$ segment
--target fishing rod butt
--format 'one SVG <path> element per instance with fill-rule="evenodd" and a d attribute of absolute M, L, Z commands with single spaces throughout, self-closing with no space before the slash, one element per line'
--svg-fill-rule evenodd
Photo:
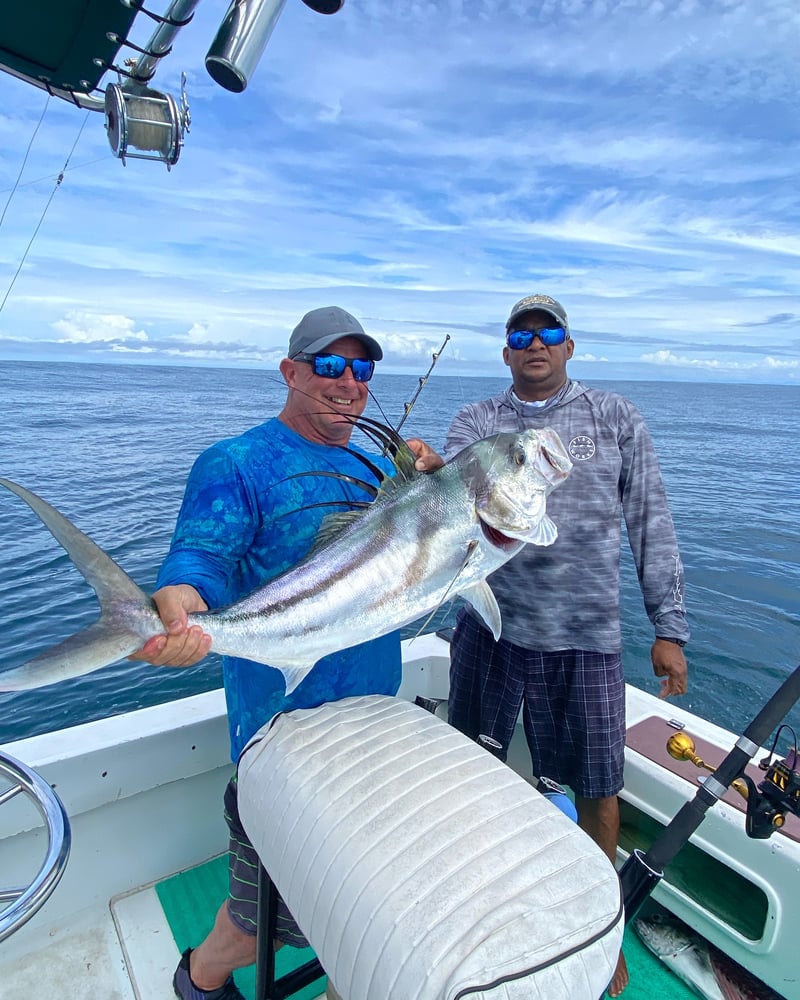
<path fill-rule="evenodd" d="M 646 852 L 638 848 L 633 850 L 619 873 L 625 912 L 626 923 L 630 922 L 663 877 L 665 869 L 699 826 L 708 810 L 715 800 L 701 787 L 695 797 L 684 804 L 669 824 Z"/>
<path fill-rule="evenodd" d="M 636 915 L 641 907 L 662 879 L 664 872 L 656 869 L 650 865 L 644 852 L 637 847 L 631 853 L 619 872 L 619 877 L 625 912 L 625 923 L 629 923 Z"/>

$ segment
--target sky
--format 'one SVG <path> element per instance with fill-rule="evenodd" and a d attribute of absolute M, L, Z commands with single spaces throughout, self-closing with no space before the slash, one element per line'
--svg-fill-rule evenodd
<path fill-rule="evenodd" d="M 231 94 L 210 79 L 203 60 L 226 10 L 226 0 L 203 0 L 159 68 L 151 86 L 178 96 L 183 71 L 192 123 L 177 165 L 113 157 L 101 113 L 83 111 L 0 72 L 0 360 L 91 361 L 277 368 L 292 329 L 307 309 L 335 304 L 350 310 L 385 347 L 383 370 L 423 374 L 449 334 L 436 374 L 503 376 L 504 321 L 517 298 L 540 291 L 560 299 L 568 313 L 576 350 L 569 372 L 579 378 L 800 384 L 800 11 L 795 0 L 411 0 L 349 0 L 335 16 L 318 15 L 298 0 L 288 0 L 244 93 Z M 153 30 L 146 18 L 133 35 L 143 42 Z"/>

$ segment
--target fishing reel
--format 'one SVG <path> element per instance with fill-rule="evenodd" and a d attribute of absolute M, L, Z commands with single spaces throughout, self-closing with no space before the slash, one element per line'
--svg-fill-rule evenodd
<path fill-rule="evenodd" d="M 748 787 L 746 819 L 746 834 L 755 839 L 766 839 L 776 830 L 784 826 L 787 812 L 800 817 L 800 776 L 797 771 L 797 741 L 795 736 L 791 751 L 784 760 L 772 760 L 780 730 L 787 727 L 781 726 L 768 756 L 758 763 L 758 768 L 766 772 L 758 787 L 748 775 L 742 776 Z"/>
<path fill-rule="evenodd" d="M 780 726 L 769 754 L 758 765 L 759 769 L 766 772 L 764 779 L 757 785 L 751 777 L 743 773 L 732 782 L 731 787 L 747 801 L 745 827 L 748 836 L 754 839 L 766 839 L 774 832 L 784 826 L 787 812 L 800 817 L 800 776 L 797 771 L 797 741 L 791 728 Z M 682 732 L 672 735 L 667 744 L 667 751 L 675 760 L 688 760 L 696 766 L 712 772 L 717 770 L 695 754 L 694 742 L 688 734 Z M 792 750 L 785 760 L 773 760 L 775 749 L 782 728 L 788 728 L 794 737 Z"/>
<path fill-rule="evenodd" d="M 115 156 L 125 164 L 127 158 L 158 160 L 166 164 L 168 170 L 177 162 L 191 121 L 185 90 L 186 76 L 182 74 L 180 104 L 172 96 L 142 86 L 128 90 L 121 84 L 108 84 L 105 94 L 105 122 L 109 143 Z"/>

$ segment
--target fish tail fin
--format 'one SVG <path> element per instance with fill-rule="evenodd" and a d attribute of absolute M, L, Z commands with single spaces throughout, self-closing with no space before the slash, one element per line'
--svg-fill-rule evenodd
<path fill-rule="evenodd" d="M 96 622 L 10 671 L 0 673 L 0 692 L 29 690 L 85 674 L 108 665 L 140 648 L 143 641 L 140 635 L 122 625 L 110 623 L 106 617 L 101 616 Z"/>
<path fill-rule="evenodd" d="M 136 651 L 150 637 L 164 631 L 151 598 L 95 543 L 54 507 L 32 492 L 5 478 L 0 478 L 0 483 L 28 504 L 67 552 L 71 560 L 96 593 L 101 605 L 101 617 L 92 625 L 16 668 L 0 675 L 0 690 L 17 690 L 33 688 L 90 672 Z"/>
<path fill-rule="evenodd" d="M 150 600 L 137 584 L 95 543 L 55 508 L 34 493 L 8 479 L 0 478 L 0 484 L 21 498 L 36 514 L 66 551 L 72 561 L 96 593 L 103 608 L 109 598 L 146 602 L 151 605 Z"/>

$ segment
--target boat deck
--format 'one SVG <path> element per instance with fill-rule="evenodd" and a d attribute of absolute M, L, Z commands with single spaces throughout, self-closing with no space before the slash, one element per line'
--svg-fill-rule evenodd
<path fill-rule="evenodd" d="M 187 873 L 115 898 L 108 906 L 89 909 L 68 927 L 50 926 L 47 941 L 32 954 L 20 954 L 14 961 L 1 963 L 0 997 L 4 1000 L 56 996 L 64 1000 L 84 1000 L 91 996 L 107 1000 L 174 1000 L 171 979 L 191 926 L 201 927 L 212 920 L 220 899 L 219 886 L 225 879 L 225 857 L 219 857 Z M 625 994 L 626 1000 L 690 1000 L 697 995 L 680 981 L 647 950 L 632 931 L 627 930 L 625 948 L 632 982 Z M 308 959 L 309 952 L 283 948 L 276 957 L 278 975 Z M 255 968 L 251 967 L 236 973 L 237 984 L 247 1000 L 255 1000 Z M 325 980 L 321 979 L 295 995 L 296 1000 L 323 1000 Z M 169 918 L 182 913 L 173 926 Z"/>
<path fill-rule="evenodd" d="M 200 942 L 226 892 L 223 856 L 228 838 L 219 803 L 231 772 L 224 696 L 218 691 L 10 744 L 3 749 L 35 769 L 55 788 L 67 808 L 72 828 L 72 852 L 63 878 L 40 912 L 0 945 L 0 1000 L 56 996 L 63 1000 L 173 1000 L 172 977 L 183 947 Z M 623 943 L 631 975 L 626 1000 L 689 1000 L 696 995 L 649 952 L 630 929 Z M 0 871 L 6 884 L 19 881 L 31 858 L 44 855 L 43 831 L 10 803 L 0 809 Z M 431 636 L 417 639 L 405 665 L 408 697 L 446 698 L 447 659 Z M 254 969 L 238 971 L 236 979 L 247 1000 L 254 1000 Z M 302 998 L 308 1000 L 320 995 L 326 983 L 321 978 Z M 293 949 L 283 949 L 276 958 L 286 962 Z M 638 777 L 631 773 L 632 792 L 638 794 Z M 668 815 L 674 814 L 676 803 L 667 802 Z M 521 754 L 518 769 L 530 767 Z M 769 852 L 775 845 L 759 844 Z M 178 883 L 181 891 L 169 897 Z"/>
<path fill-rule="evenodd" d="M 221 856 L 189 872 L 117 897 L 106 906 L 96 906 L 83 912 L 67 926 L 49 926 L 46 939 L 31 953 L 22 953 L 1 965 L 0 996 L 4 1000 L 56 996 L 68 1000 L 84 1000 L 88 997 L 118 1000 L 174 1000 L 172 976 L 193 928 L 210 926 L 220 901 L 219 886 L 225 882 L 225 856 Z M 306 961 L 313 954 L 308 950 L 283 949 L 276 957 L 276 975 L 280 975 Z M 235 980 L 248 1000 L 255 998 L 255 966 L 238 972 Z M 298 1000 L 324 998 L 325 977 L 295 995 Z"/>

